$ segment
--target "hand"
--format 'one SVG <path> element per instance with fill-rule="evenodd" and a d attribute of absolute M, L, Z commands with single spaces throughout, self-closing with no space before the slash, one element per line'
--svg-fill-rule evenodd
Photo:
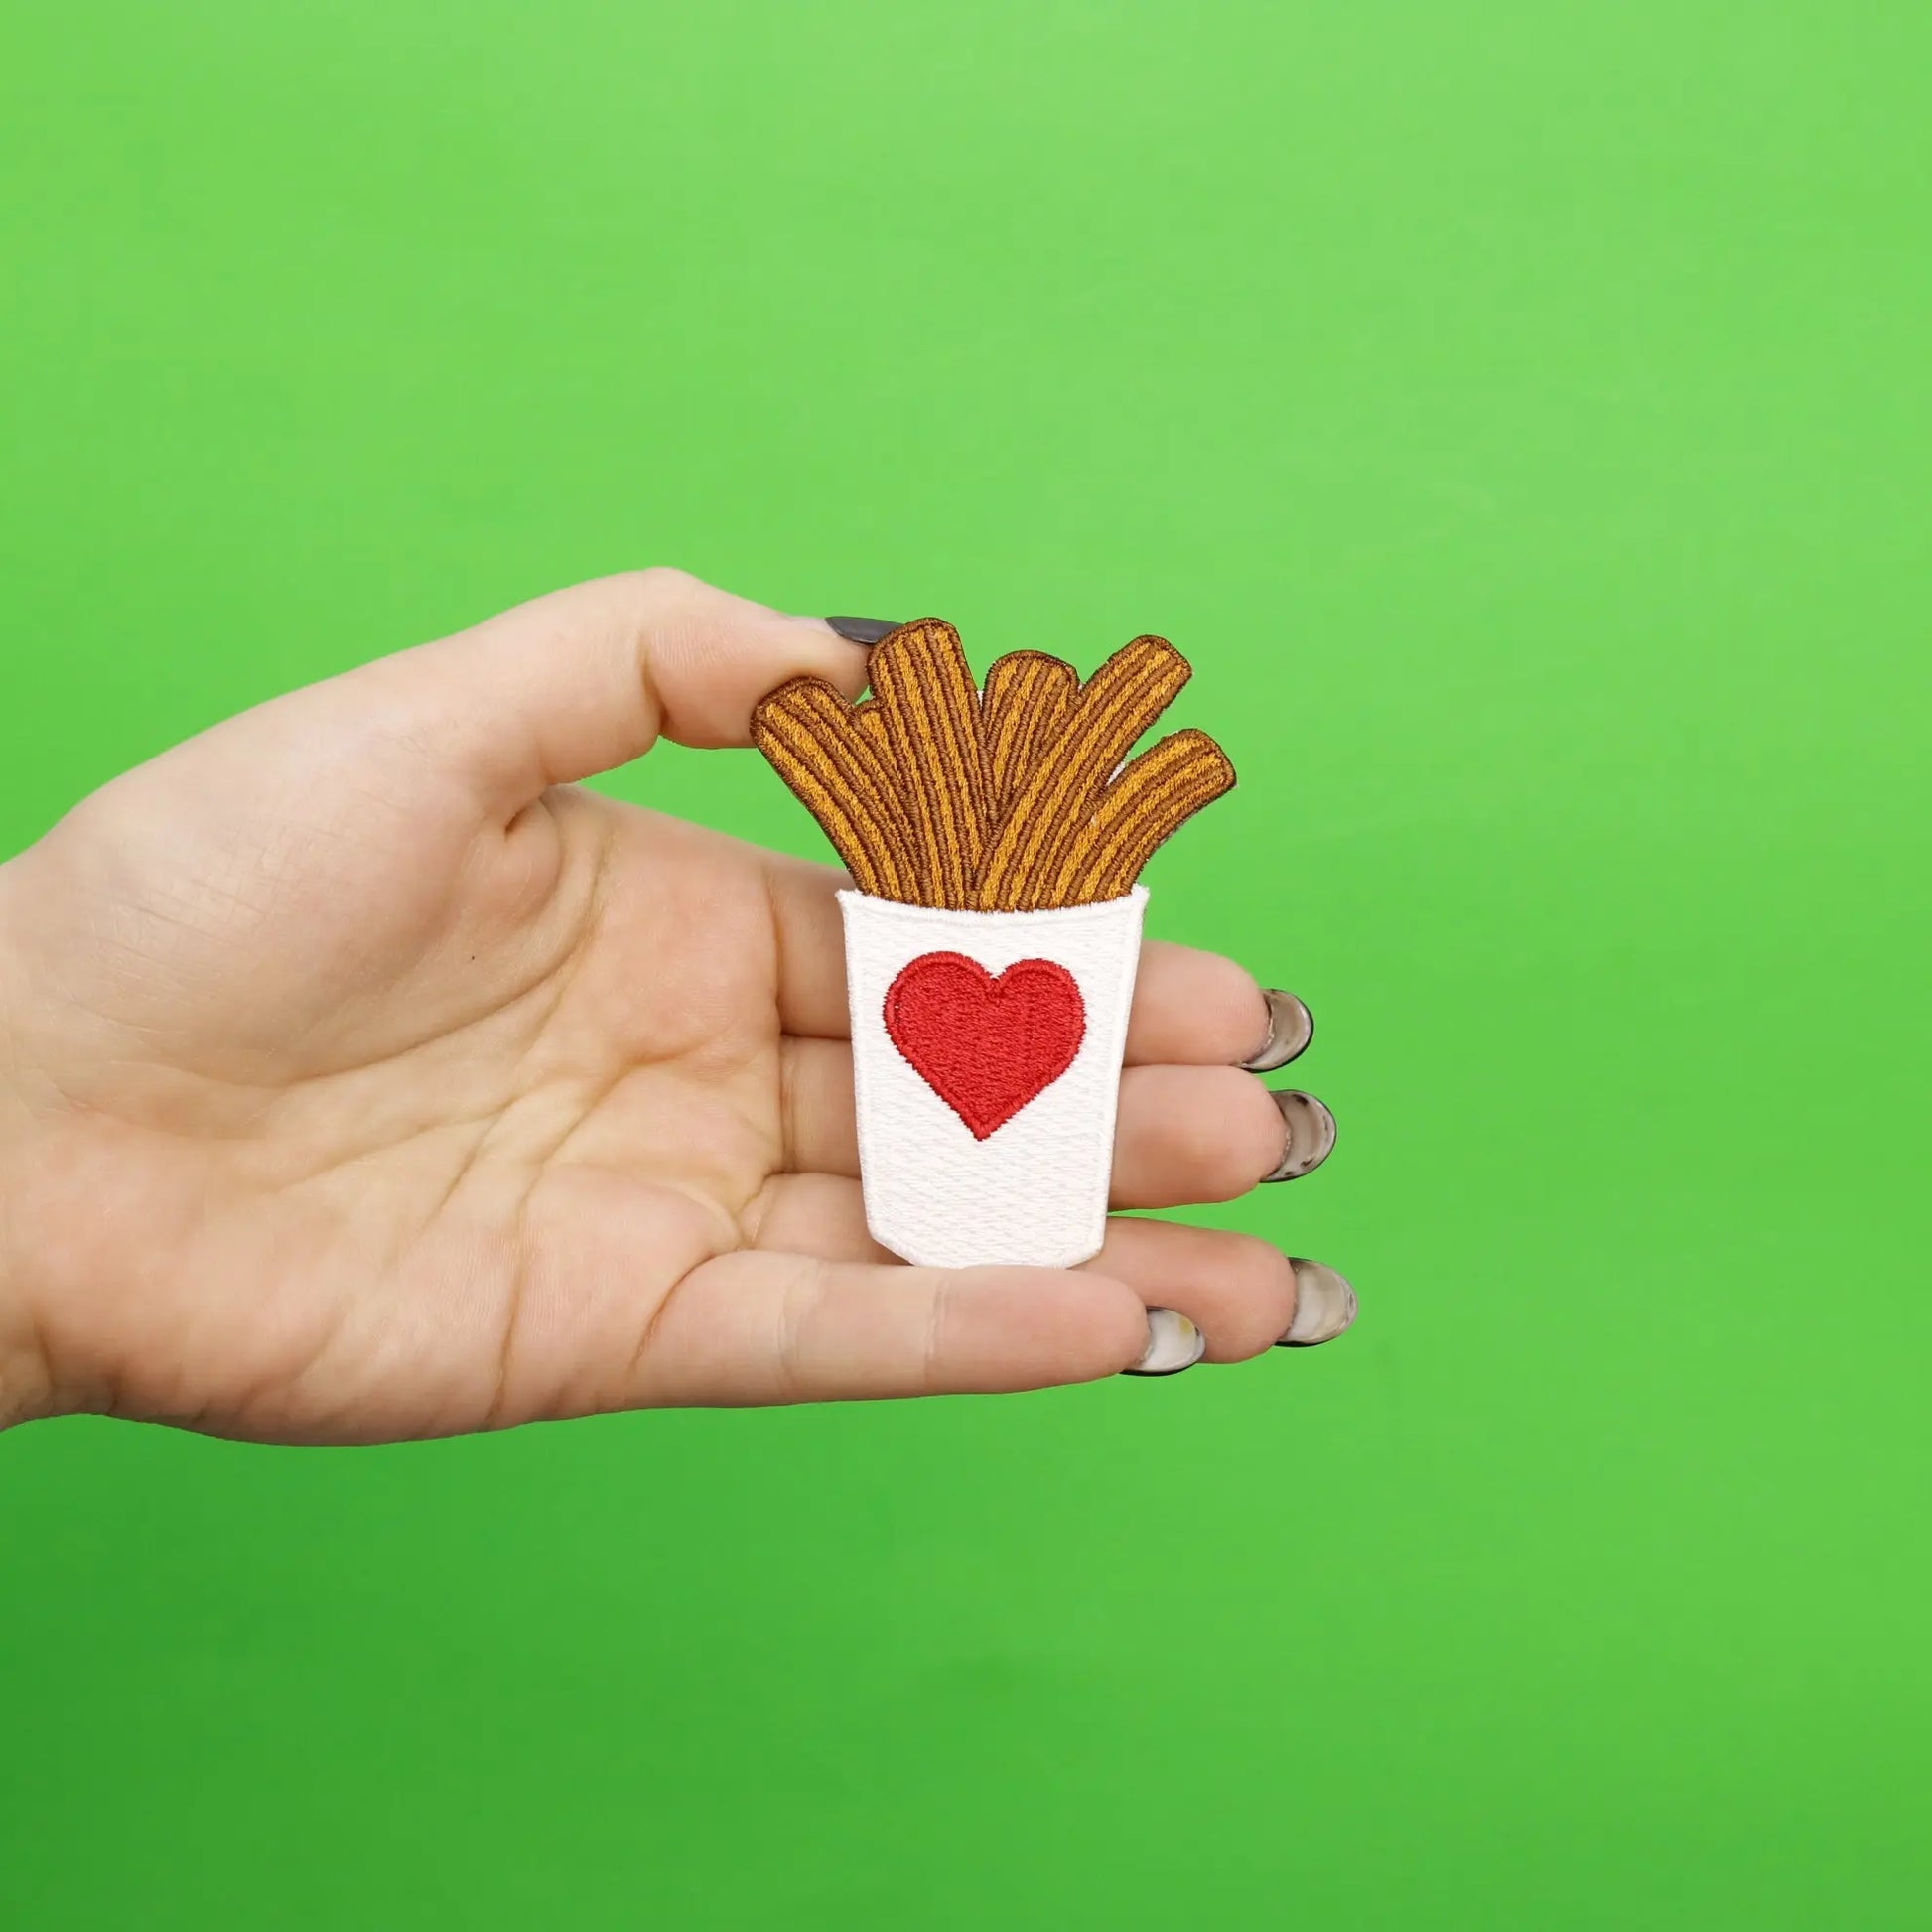
<path fill-rule="evenodd" d="M 1032 1387 L 1110 1375 L 1149 1347 L 1149 1304 L 1190 1316 L 1216 1361 L 1247 1357 L 1282 1337 L 1296 1311 L 1295 1275 L 1280 1252 L 1253 1238 L 1138 1219 L 1115 1221 L 1104 1254 L 1082 1271 L 904 1268 L 868 1240 L 859 1196 L 835 874 L 575 788 L 574 781 L 644 754 L 661 733 L 690 746 L 744 745 L 754 701 L 788 676 L 816 671 L 856 694 L 866 655 L 818 621 L 776 614 L 665 571 L 584 585 L 236 717 L 103 788 L 0 876 L 0 1420 L 82 1408 L 270 1441 L 366 1441 L 457 1432 L 641 1405 L 750 1403 Z M 1225 959 L 1150 944 L 1122 1090 L 1115 1204 L 1152 1207 L 1241 1194 L 1281 1160 L 1284 1117 L 1241 1061 L 1268 1026 L 1256 983 Z"/>

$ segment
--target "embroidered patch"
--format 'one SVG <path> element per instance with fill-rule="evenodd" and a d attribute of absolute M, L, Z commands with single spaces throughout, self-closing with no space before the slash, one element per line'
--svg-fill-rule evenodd
<path fill-rule="evenodd" d="M 884 1002 L 884 1026 L 899 1053 L 980 1142 L 986 1140 L 1062 1076 L 1077 1056 L 1086 1029 L 1085 1007 L 1077 983 L 1065 967 L 1040 957 L 1018 960 L 996 978 L 976 961 L 955 951 L 925 953 L 907 963 L 892 982 Z"/>
<path fill-rule="evenodd" d="M 1067 1268 L 1095 1255 L 1105 1242 L 1119 1085 L 1147 893 L 1139 886 L 1110 902 L 1032 912 L 957 911 L 901 904 L 852 890 L 841 892 L 858 1145 L 867 1226 L 880 1245 L 910 1262 L 942 1268 L 992 1263 Z M 1041 962 L 1066 974 L 1078 996 L 1080 1030 L 1069 1064 L 998 1124 L 999 1116 L 1052 1070 L 1066 1049 L 1048 1054 L 1055 1022 L 1033 1009 L 1044 989 L 1032 981 Z M 964 1025 L 948 1026 L 945 974 L 915 994 L 933 959 L 972 962 L 953 987 L 963 993 Z M 994 1041 L 973 1037 L 975 1020 L 985 1024 Z M 903 975 L 908 985 L 892 1003 L 889 1031 L 889 997 Z"/>
<path fill-rule="evenodd" d="M 1232 788 L 1235 773 L 1218 744 L 1198 730 L 1176 732 L 1130 761 L 1132 750 L 1191 675 L 1185 659 L 1162 638 L 1144 635 L 1122 648 L 1083 686 L 1070 665 L 1036 650 L 1012 653 L 990 666 L 983 695 L 976 687 L 954 628 L 926 618 L 896 629 L 869 658 L 874 696 L 855 708 L 825 679 L 797 678 L 765 697 L 753 716 L 753 740 L 820 824 L 864 893 L 887 899 L 947 909 L 1006 912 L 1060 908 L 1122 897 L 1159 845 L 1195 811 Z"/>
<path fill-rule="evenodd" d="M 867 1226 L 879 1245 L 914 1264 L 1074 1266 L 1099 1252 L 1106 1238 L 1118 1095 L 1147 893 L 1135 880 L 1159 844 L 1235 780 L 1228 759 L 1205 733 L 1182 729 L 1134 754 L 1191 674 L 1182 656 L 1161 637 L 1136 637 L 1083 684 L 1071 664 L 1034 649 L 996 659 L 978 687 L 954 628 L 930 618 L 895 629 L 869 655 L 872 695 L 855 705 L 826 679 L 797 678 L 765 696 L 753 714 L 753 740 L 829 837 L 859 890 L 841 893 L 857 1134 Z"/>

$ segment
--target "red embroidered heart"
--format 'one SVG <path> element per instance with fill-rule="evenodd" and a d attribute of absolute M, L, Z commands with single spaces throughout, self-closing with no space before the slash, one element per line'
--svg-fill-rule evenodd
<path fill-rule="evenodd" d="M 1045 959 L 1021 959 L 996 978 L 975 960 L 949 950 L 917 956 L 900 971 L 887 992 L 883 1014 L 887 1031 L 902 1056 L 980 1141 L 988 1138 L 1065 1072 L 1077 1054 L 1085 1030 L 1084 1004 L 1076 981 L 1064 967 Z"/>

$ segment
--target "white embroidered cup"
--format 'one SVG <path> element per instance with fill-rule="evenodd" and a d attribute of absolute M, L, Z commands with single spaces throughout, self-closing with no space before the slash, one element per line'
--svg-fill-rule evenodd
<path fill-rule="evenodd" d="M 1104 1241 L 1119 1079 L 1140 947 L 1145 888 L 1116 900 L 1032 912 L 952 911 L 889 901 L 850 890 L 842 893 L 861 1166 L 868 1225 L 876 1241 L 910 1262 L 947 1267 L 997 1263 L 1067 1267 L 1092 1257 Z"/>

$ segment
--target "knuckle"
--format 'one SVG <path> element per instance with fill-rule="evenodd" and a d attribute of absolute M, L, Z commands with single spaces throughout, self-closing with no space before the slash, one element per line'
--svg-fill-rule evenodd
<path fill-rule="evenodd" d="M 930 1293 L 921 1337 L 915 1385 L 920 1393 L 928 1395 L 942 1392 L 946 1384 L 943 1370 L 949 1356 L 948 1329 L 958 1291 L 956 1279 L 949 1276 L 938 1281 Z"/>
<path fill-rule="evenodd" d="M 640 568 L 627 574 L 633 589 L 638 595 L 653 599 L 662 599 L 691 592 L 701 587 L 699 578 L 683 570 L 669 565 L 653 565 Z"/>
<path fill-rule="evenodd" d="M 793 1041 L 781 1041 L 778 1057 L 777 1144 L 773 1166 L 775 1171 L 796 1172 L 799 1164 L 798 1096 L 797 1092 L 799 1075 L 797 1047 Z"/>
<path fill-rule="evenodd" d="M 664 614 L 688 603 L 705 588 L 697 578 L 673 566 L 651 565 L 617 574 L 604 582 L 611 597 L 633 624 L 662 620 Z"/>

